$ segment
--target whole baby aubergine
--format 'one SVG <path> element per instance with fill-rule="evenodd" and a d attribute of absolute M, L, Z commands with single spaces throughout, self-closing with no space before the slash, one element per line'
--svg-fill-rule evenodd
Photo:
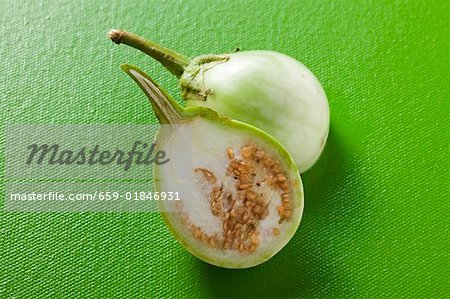
<path fill-rule="evenodd" d="M 275 139 L 259 129 L 244 123 L 226 118 L 207 108 L 199 107 L 182 108 L 147 75 L 135 67 L 128 65 L 122 65 L 122 69 L 137 83 L 147 96 L 160 123 L 175 128 L 167 130 L 162 125 L 155 139 L 158 148 L 167 152 L 170 162 L 165 165 L 154 165 L 154 190 L 158 192 L 168 192 L 179 191 L 179 201 L 173 200 L 159 201 L 159 207 L 162 215 L 171 232 L 182 245 L 195 256 L 208 263 L 225 268 L 246 268 L 255 266 L 268 260 L 284 247 L 294 235 L 300 223 L 303 210 L 303 188 L 298 170 L 291 156 Z M 176 190 L 179 185 L 175 182 L 188 176 L 193 176 L 188 187 Z M 189 157 L 191 164 L 185 164 L 186 146 L 192 147 Z M 185 126 L 189 127 L 189 135 L 183 130 Z M 190 136 L 191 142 L 185 136 Z"/>
<path fill-rule="evenodd" d="M 175 52 L 127 31 L 117 30 L 111 30 L 109 36 L 116 43 L 121 43 L 129 45 L 142 51 L 157 60 L 180 79 L 182 96 L 187 102 L 187 106 L 200 106 L 207 107 L 233 119 L 239 120 L 258 127 L 274 137 L 291 153 L 301 173 L 309 169 L 318 159 L 325 145 L 329 130 L 329 107 L 325 93 L 320 83 L 311 71 L 301 63 L 294 59 L 283 54 L 271 51 L 239 51 L 235 53 L 218 55 L 201 55 L 191 60 Z"/>

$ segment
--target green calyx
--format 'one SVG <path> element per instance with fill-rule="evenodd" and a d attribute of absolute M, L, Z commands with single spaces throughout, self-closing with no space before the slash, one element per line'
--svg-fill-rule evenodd
<path fill-rule="evenodd" d="M 211 119 L 216 119 L 223 122 L 227 121 L 228 119 L 219 115 L 214 111 L 208 108 L 198 107 L 193 107 L 183 108 L 163 89 L 149 76 L 137 67 L 127 64 L 122 64 L 121 67 L 137 84 L 146 95 L 151 104 L 156 116 L 161 124 L 179 124 L 188 123 L 193 117 L 203 117 Z"/>
<path fill-rule="evenodd" d="M 137 49 L 153 58 L 159 62 L 170 72 L 180 79 L 182 98 L 196 100 L 205 100 L 212 91 L 205 88 L 201 85 L 203 73 L 215 65 L 229 61 L 229 56 L 225 54 L 223 55 L 216 55 L 212 54 L 199 56 L 192 59 L 192 60 L 176 52 L 128 31 L 114 29 L 109 32 L 110 39 L 117 44 L 125 44 Z"/>
<path fill-rule="evenodd" d="M 138 68 L 131 65 L 124 64 L 120 66 L 139 86 L 147 96 L 158 119 L 161 124 L 179 124 L 185 122 L 186 117 L 184 109 L 180 106 L 162 89 L 146 74 Z"/>
<path fill-rule="evenodd" d="M 188 100 L 193 100 L 206 101 L 208 95 L 212 94 L 212 90 L 205 88 L 203 84 L 204 73 L 209 69 L 215 66 L 215 65 L 227 62 L 230 58 L 229 55 L 215 55 L 211 54 L 209 55 L 205 55 L 199 56 L 193 59 L 190 63 L 185 69 L 180 79 L 180 83 L 182 98 Z"/>

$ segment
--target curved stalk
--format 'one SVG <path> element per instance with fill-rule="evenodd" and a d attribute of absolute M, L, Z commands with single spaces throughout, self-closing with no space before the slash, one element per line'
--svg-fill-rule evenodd
<path fill-rule="evenodd" d="M 125 44 L 135 48 L 141 51 L 150 56 L 161 63 L 167 70 L 179 78 L 180 78 L 190 61 L 187 57 L 177 53 L 154 42 L 146 39 L 133 33 L 122 30 L 112 29 L 108 34 L 110 38 L 114 43 L 119 44 Z"/>

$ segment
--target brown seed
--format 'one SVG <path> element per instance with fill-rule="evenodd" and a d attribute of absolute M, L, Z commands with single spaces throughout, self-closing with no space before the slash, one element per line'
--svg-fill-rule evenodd
<path fill-rule="evenodd" d="M 250 238 L 250 239 L 252 243 L 253 244 L 258 245 L 259 243 L 259 236 L 255 233 L 253 233 Z"/>
<path fill-rule="evenodd" d="M 188 219 L 188 217 L 186 213 L 180 213 L 180 222 L 184 225 L 187 223 Z"/>
<path fill-rule="evenodd" d="M 193 171 L 197 172 L 201 172 L 209 183 L 211 184 L 215 184 L 216 182 L 216 177 L 209 171 L 205 169 L 201 168 L 197 168 Z"/>
<path fill-rule="evenodd" d="M 274 235 L 278 235 L 280 232 L 279 228 L 274 228 L 273 231 Z"/>
<path fill-rule="evenodd" d="M 194 236 L 196 239 L 200 239 L 202 236 L 202 232 L 200 228 L 195 228 L 194 232 Z"/>
<path fill-rule="evenodd" d="M 249 184 L 240 184 L 238 188 L 241 190 L 244 190 L 249 188 L 252 186 Z"/>
<path fill-rule="evenodd" d="M 249 216 L 250 215 L 246 212 L 245 212 L 242 217 L 242 221 L 246 222 L 248 220 Z"/>
<path fill-rule="evenodd" d="M 280 182 L 284 182 L 286 179 L 286 177 L 282 174 L 278 174 L 277 176 L 277 180 Z"/>
<path fill-rule="evenodd" d="M 228 156 L 230 159 L 234 159 L 234 153 L 232 149 L 230 148 L 228 148 L 227 151 Z"/>
<path fill-rule="evenodd" d="M 210 195 L 210 199 L 214 200 L 218 195 L 218 189 L 217 191 L 215 187 L 211 192 Z"/>
<path fill-rule="evenodd" d="M 234 209 L 236 208 L 238 204 L 237 200 L 234 200 L 232 204 L 231 208 Z"/>
<path fill-rule="evenodd" d="M 208 245 L 212 247 L 212 248 L 216 248 L 217 246 L 217 241 L 216 237 L 210 237 L 208 240 Z"/>
<path fill-rule="evenodd" d="M 290 217 L 292 214 L 291 210 L 286 210 L 284 213 L 284 218 L 290 218 Z"/>
<path fill-rule="evenodd" d="M 283 182 L 280 186 L 284 191 L 287 191 L 289 188 L 289 184 L 287 182 Z"/>
<path fill-rule="evenodd" d="M 245 174 L 249 173 L 249 171 L 248 167 L 244 166 L 240 166 L 239 165 L 238 170 L 241 174 Z"/>
<path fill-rule="evenodd" d="M 255 157 L 258 159 L 260 159 L 264 157 L 265 153 L 261 150 L 257 150 L 255 154 Z"/>
<path fill-rule="evenodd" d="M 239 251 L 242 252 L 244 248 L 244 244 L 242 243 L 240 243 L 239 246 Z"/>
<path fill-rule="evenodd" d="M 241 206 L 239 208 L 238 206 L 236 213 L 237 211 L 237 214 L 242 216 L 246 211 L 245 207 Z"/>
<path fill-rule="evenodd" d="M 233 218 L 235 218 L 237 215 L 235 209 L 231 209 L 230 213 L 230 217 Z"/>
<path fill-rule="evenodd" d="M 244 161 L 240 161 L 237 163 L 238 167 L 241 166 L 247 166 L 248 164 Z"/>
<path fill-rule="evenodd" d="M 250 146 L 246 146 L 242 148 L 241 153 L 242 157 L 245 159 L 249 159 L 251 157 L 252 151 L 251 147 Z"/>
<path fill-rule="evenodd" d="M 291 202 L 291 199 L 289 198 L 283 198 L 282 201 L 283 203 L 290 202 Z"/>
<path fill-rule="evenodd" d="M 232 218 L 228 220 L 228 225 L 231 229 L 235 229 L 234 228 L 236 224 L 236 223 L 235 219 Z"/>
<path fill-rule="evenodd" d="M 281 171 L 281 169 L 279 165 L 277 164 L 276 164 L 272 166 L 272 172 L 275 173 L 280 173 Z"/>
<path fill-rule="evenodd" d="M 287 209 L 290 209 L 291 208 L 291 204 L 290 201 L 283 201 L 282 204 L 283 207 Z"/>
<path fill-rule="evenodd" d="M 255 193 L 251 191 L 247 191 L 246 194 L 246 198 L 250 200 L 252 200 L 256 199 L 256 195 Z"/>
<path fill-rule="evenodd" d="M 266 184 L 273 185 L 276 183 L 276 180 L 274 176 L 270 175 L 270 176 L 265 179 L 265 181 L 268 183 Z"/>
<path fill-rule="evenodd" d="M 274 162 L 271 158 L 267 157 L 266 158 L 264 161 L 264 165 L 269 166 L 275 165 L 274 164 Z"/>
<path fill-rule="evenodd" d="M 224 241 L 223 246 L 224 249 L 229 249 L 230 245 L 230 242 L 228 241 Z"/>
<path fill-rule="evenodd" d="M 254 252 L 256 250 L 257 246 L 253 244 L 251 246 L 250 244 L 248 251 L 250 252 Z"/>
<path fill-rule="evenodd" d="M 262 212 L 262 207 L 259 205 L 257 205 L 253 207 L 253 212 L 258 215 L 259 214 Z"/>
<path fill-rule="evenodd" d="M 218 195 L 216 199 L 220 202 L 223 200 L 224 195 L 222 191 L 223 190 L 220 190 Z"/>
<path fill-rule="evenodd" d="M 268 216 L 269 212 L 268 208 L 266 207 L 264 210 L 263 214 L 261 215 L 261 219 L 264 219 Z"/>
<path fill-rule="evenodd" d="M 248 175 L 249 174 L 241 174 L 239 177 L 240 183 L 243 184 L 251 184 L 252 181 L 251 180 Z"/>
<path fill-rule="evenodd" d="M 201 240 L 204 242 L 208 241 L 207 240 L 207 235 L 203 233 L 202 232 Z"/>
<path fill-rule="evenodd" d="M 221 219 L 219 220 L 225 221 L 225 218 L 226 212 L 222 210 L 219 212 L 219 216 L 217 216 Z"/>

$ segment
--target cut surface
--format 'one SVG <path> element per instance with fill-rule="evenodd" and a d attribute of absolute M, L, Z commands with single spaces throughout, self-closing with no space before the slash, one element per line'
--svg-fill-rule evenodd
<path fill-rule="evenodd" d="M 279 216 L 279 221 L 272 229 L 272 233 L 279 232 L 279 224 L 290 218 L 292 210 L 291 198 L 292 194 L 290 186 L 286 179 L 286 174 L 276 162 L 270 156 L 253 144 L 243 146 L 240 152 L 240 158 L 236 158 L 232 148 L 227 148 L 227 154 L 230 161 L 225 177 L 219 181 L 213 173 L 203 168 L 197 168 L 193 170 L 201 174 L 209 187 L 207 191 L 209 195 L 211 214 L 219 218 L 222 223 L 222 231 L 220 235 L 208 235 L 203 232 L 202 228 L 190 223 L 190 217 L 186 214 L 183 220 L 190 225 L 194 238 L 204 241 L 209 247 L 236 250 L 240 252 L 254 252 L 259 246 L 261 233 L 268 233 L 265 231 L 261 232 L 256 228 L 260 227 L 260 222 L 269 215 L 270 199 L 277 192 L 282 200 L 277 208 Z M 199 185 L 204 188 L 204 183 Z"/>
<path fill-rule="evenodd" d="M 179 241 L 192 253 L 207 262 L 219 266 L 231 268 L 243 268 L 253 266 L 263 262 L 278 252 L 294 234 L 299 224 L 303 207 L 303 196 L 300 178 L 293 163 L 281 147 L 272 140 L 264 138 L 265 134 L 261 132 L 256 133 L 246 127 L 231 121 L 225 124 L 202 118 L 198 118 L 189 125 L 192 142 L 192 163 L 188 170 L 165 166 L 155 169 L 155 173 L 161 181 L 157 184 L 158 191 L 173 191 L 174 186 L 168 178 L 191 178 L 191 189 L 180 192 L 181 201 L 169 201 L 159 202 L 163 211 L 174 211 L 164 213 L 164 218 Z M 186 134 L 175 134 L 170 139 L 175 143 L 176 138 L 185 138 Z M 175 145 L 170 155 L 181 155 Z M 161 144 L 167 144 L 167 138 Z M 185 172 L 191 172 L 189 177 Z"/>

